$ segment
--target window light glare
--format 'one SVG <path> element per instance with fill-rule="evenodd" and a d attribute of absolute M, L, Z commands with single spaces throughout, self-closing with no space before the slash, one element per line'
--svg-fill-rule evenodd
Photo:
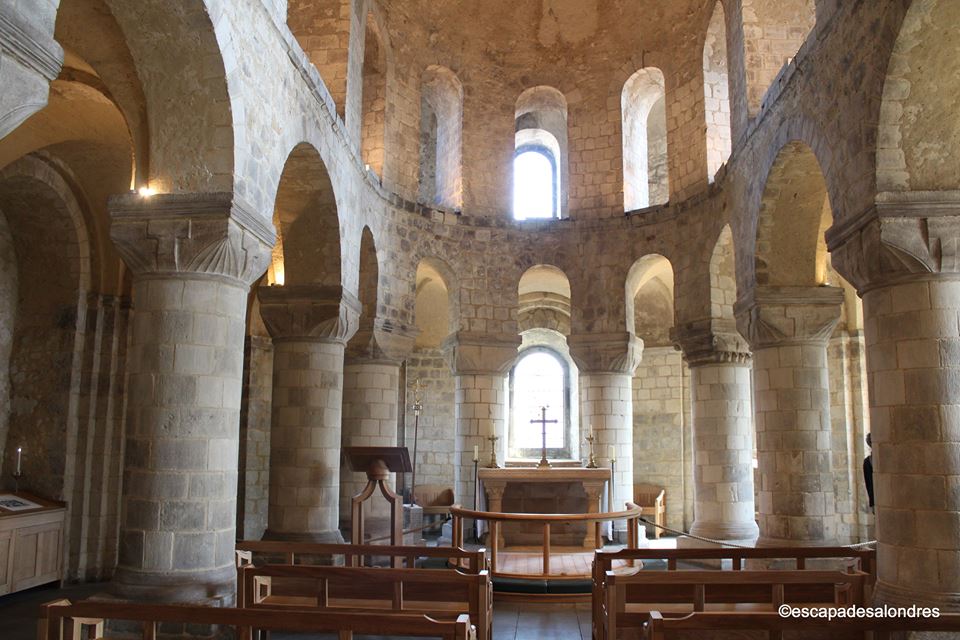
<path fill-rule="evenodd" d="M 156 194 L 155 190 L 147 186 L 142 186 L 138 191 L 139 195 L 144 198 L 148 198 Z"/>
<path fill-rule="evenodd" d="M 534 218 L 541 219 L 554 217 L 554 169 L 550 160 L 544 153 L 537 151 L 524 151 L 516 155 L 514 162 L 514 197 L 513 206 L 515 219 L 522 220 Z"/>

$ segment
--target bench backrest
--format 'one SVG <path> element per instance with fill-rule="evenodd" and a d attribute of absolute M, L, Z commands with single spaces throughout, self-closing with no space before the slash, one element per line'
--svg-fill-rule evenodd
<path fill-rule="evenodd" d="M 960 631 L 960 614 L 941 613 L 939 618 L 882 617 L 838 617 L 833 619 L 809 617 L 802 618 L 781 616 L 774 612 L 696 612 L 683 617 L 665 617 L 659 612 L 651 612 L 644 636 L 648 640 L 665 640 L 678 635 L 689 639 L 691 631 L 737 630 L 742 631 L 765 631 L 771 640 L 779 640 L 785 631 L 804 631 L 822 630 L 834 635 L 853 632 L 874 632 L 873 637 L 878 640 L 887 638 L 887 634 L 897 631 Z"/>
<path fill-rule="evenodd" d="M 254 554 L 271 556 L 289 564 L 299 564 L 309 557 L 340 558 L 345 566 L 362 566 L 368 564 L 368 560 L 375 557 L 388 557 L 392 566 L 397 567 L 414 568 L 418 559 L 425 558 L 445 559 L 452 565 L 464 572 L 475 573 L 487 568 L 485 549 L 470 551 L 455 547 L 440 547 L 373 545 L 332 544 L 274 541 L 239 541 L 236 545 L 238 566 L 252 561 Z"/>
<path fill-rule="evenodd" d="M 458 615 L 455 620 L 440 621 L 421 615 L 371 616 L 367 614 L 305 611 L 269 611 L 216 607 L 172 605 L 148 605 L 85 601 L 72 604 L 68 601 L 57 601 L 42 606 L 37 640 L 52 640 L 87 637 L 81 634 L 82 627 L 102 628 L 104 620 L 143 622 L 142 639 L 155 639 L 159 623 L 174 623 L 234 627 L 239 640 L 250 640 L 255 629 L 294 632 L 332 633 L 353 632 L 360 634 L 441 638 L 445 640 L 475 640 L 475 631 L 467 614 Z"/>

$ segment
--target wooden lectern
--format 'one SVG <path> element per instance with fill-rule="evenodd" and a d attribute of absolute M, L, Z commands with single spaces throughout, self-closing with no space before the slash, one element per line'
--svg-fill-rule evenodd
<path fill-rule="evenodd" d="M 366 472 L 368 479 L 365 489 L 351 499 L 352 507 L 351 540 L 352 544 L 364 544 L 364 520 L 362 504 L 372 496 L 378 487 L 383 495 L 390 504 L 390 545 L 401 545 L 403 537 L 402 529 L 403 511 L 402 497 L 393 492 L 386 483 L 390 472 L 401 473 L 413 471 L 408 451 L 406 447 L 346 447 L 344 452 L 348 468 L 353 471 Z"/>

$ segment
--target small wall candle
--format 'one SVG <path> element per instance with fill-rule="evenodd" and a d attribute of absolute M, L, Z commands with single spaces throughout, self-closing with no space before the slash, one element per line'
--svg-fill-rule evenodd
<path fill-rule="evenodd" d="M 473 461 L 476 462 L 479 460 L 479 449 L 478 445 L 474 445 L 473 450 Z"/>
<path fill-rule="evenodd" d="M 21 474 L 22 452 L 22 448 L 18 446 L 17 451 L 17 461 L 16 470 L 17 474 Z"/>
<path fill-rule="evenodd" d="M 610 445 L 608 449 L 609 458 L 611 462 L 615 462 L 616 458 L 616 451 L 614 445 Z"/>

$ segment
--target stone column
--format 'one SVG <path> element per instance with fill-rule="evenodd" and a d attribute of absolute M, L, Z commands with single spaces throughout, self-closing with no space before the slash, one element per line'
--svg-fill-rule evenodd
<path fill-rule="evenodd" d="M 506 448 L 505 437 L 505 413 L 507 401 L 504 392 L 504 377 L 516 359 L 520 340 L 519 336 L 488 335 L 460 332 L 451 336 L 444 345 L 455 377 L 456 392 L 455 491 L 457 501 L 463 504 L 473 504 L 475 486 L 474 479 L 473 447 L 478 446 L 480 453 L 480 466 L 486 465 L 490 456 L 489 436 L 497 435 L 497 457 L 499 464 L 503 466 Z"/>
<path fill-rule="evenodd" d="M 677 331 L 673 337 L 681 344 L 691 375 L 694 475 L 694 521 L 691 527 L 692 535 L 750 545 L 756 542 L 759 533 L 755 518 L 754 483 L 752 462 L 753 442 L 753 419 L 751 405 L 751 366 L 748 346 L 731 321 L 713 320 L 711 326 Z"/>
<path fill-rule="evenodd" d="M 131 194 L 110 198 L 111 237 L 133 275 L 133 313 L 129 348 L 126 441 L 119 562 L 115 576 L 116 591 L 121 597 L 154 601 L 232 601 L 235 578 L 234 550 L 238 460 L 238 430 L 241 392 L 246 304 L 250 284 L 265 271 L 274 237 L 269 221 L 245 210 L 230 194 L 173 194 L 144 198 Z"/>
<path fill-rule="evenodd" d="M 741 334 L 747 337 L 754 354 L 755 408 L 760 485 L 759 494 L 760 545 L 835 544 L 835 497 L 831 467 L 831 434 L 829 376 L 827 364 L 827 343 L 840 318 L 843 295 L 841 288 L 823 287 L 763 287 L 755 289 L 737 303 L 735 310 Z"/>
<path fill-rule="evenodd" d="M 376 322 L 371 330 L 361 330 L 349 346 L 344 372 L 342 446 L 398 446 L 398 432 L 400 366 L 405 357 L 412 351 L 414 336 L 405 331 L 384 328 L 381 322 Z M 349 524 L 351 517 L 351 498 L 362 491 L 367 483 L 366 473 L 341 469 L 340 521 Z M 389 519 L 389 503 L 377 494 L 363 505 L 368 517 Z M 372 521 L 365 531 L 377 536 L 378 527 Z M 395 474 L 390 474 L 389 486 L 396 488 Z M 411 461 L 414 452 L 410 449 Z"/>
<path fill-rule="evenodd" d="M 46 106 L 48 101 L 50 83 L 59 75 L 64 56 L 62 48 L 53 38 L 59 0 L 34 0 L 26 3 L 6 2 L 0 5 L 0 84 L 4 89 L 0 94 L 0 140 L 29 117 Z"/>
<path fill-rule="evenodd" d="M 593 427 L 596 438 L 595 445 L 599 464 L 609 464 L 609 446 L 615 446 L 616 460 L 613 482 L 613 504 L 609 507 L 614 511 L 623 509 L 626 502 L 633 500 L 633 429 L 632 376 L 642 357 L 643 341 L 632 334 L 625 332 L 621 334 L 591 334 L 573 335 L 569 337 L 570 351 L 580 371 L 581 429 L 585 434 Z M 615 523 L 615 533 L 619 536 L 627 529 L 624 520 Z"/>
<path fill-rule="evenodd" d="M 267 529 L 264 539 L 337 543 L 344 541 L 339 529 L 341 426 L 345 344 L 357 329 L 360 305 L 355 297 L 338 286 L 306 285 L 259 287 L 260 312 L 274 343 L 273 397 L 270 454 L 270 485 Z"/>
<path fill-rule="evenodd" d="M 866 353 L 873 454 L 878 562 L 877 601 L 894 605 L 938 606 L 945 611 L 960 611 L 960 333 L 960 266 L 956 252 L 960 238 L 960 202 L 954 196 L 931 193 L 888 194 L 862 215 L 830 230 L 827 237 L 836 270 L 855 285 L 863 300 Z"/>

